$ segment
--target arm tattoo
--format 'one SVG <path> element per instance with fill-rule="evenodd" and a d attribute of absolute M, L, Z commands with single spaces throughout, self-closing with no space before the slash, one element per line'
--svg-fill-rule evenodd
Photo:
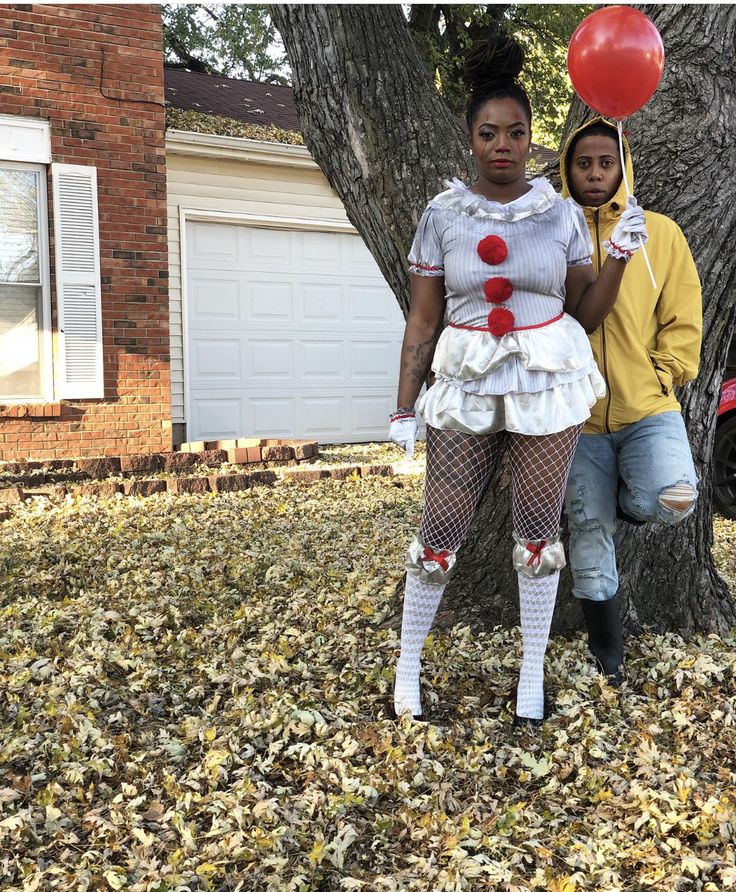
<path fill-rule="evenodd" d="M 426 376 L 431 358 L 437 338 L 437 332 L 428 339 L 415 345 L 407 344 L 405 348 L 405 356 L 402 362 L 402 369 L 406 370 L 410 375 L 410 379 L 413 384 L 421 384 Z"/>

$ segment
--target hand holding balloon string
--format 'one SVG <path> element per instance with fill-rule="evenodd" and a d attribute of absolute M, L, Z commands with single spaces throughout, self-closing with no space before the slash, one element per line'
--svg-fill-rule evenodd
<path fill-rule="evenodd" d="M 623 149 L 622 126 L 621 121 L 617 121 L 618 138 L 621 166 L 625 188 L 629 202 L 630 208 L 632 197 L 627 176 Z M 653 287 L 656 289 L 657 285 L 645 246 L 645 241 L 649 239 L 646 235 L 646 229 L 643 234 L 637 231 L 636 235 L 638 243 L 641 248 Z"/>
<path fill-rule="evenodd" d="M 581 99 L 600 114 L 616 120 L 621 165 L 627 196 L 632 197 L 625 166 L 621 121 L 645 105 L 657 89 L 664 69 L 664 48 L 660 34 L 650 19 L 639 10 L 619 5 L 599 9 L 587 16 L 577 27 L 571 39 L 568 51 L 568 69 L 573 86 Z M 634 251 L 641 247 L 653 286 L 657 286 L 644 244 L 646 231 L 642 221 L 638 219 L 643 212 L 632 213 L 637 206 L 630 202 L 614 232 L 618 237 L 632 235 L 636 241 L 628 242 Z M 616 255 L 624 257 L 631 252 L 626 250 Z"/>

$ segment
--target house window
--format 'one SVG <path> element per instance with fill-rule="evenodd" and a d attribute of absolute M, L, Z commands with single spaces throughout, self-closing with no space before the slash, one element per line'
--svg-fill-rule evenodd
<path fill-rule="evenodd" d="M 0 402 L 17 402 L 48 399 L 52 398 L 50 317 L 48 279 L 46 168 L 41 165 L 0 161 L 0 192 L 4 209 L 0 221 Z"/>

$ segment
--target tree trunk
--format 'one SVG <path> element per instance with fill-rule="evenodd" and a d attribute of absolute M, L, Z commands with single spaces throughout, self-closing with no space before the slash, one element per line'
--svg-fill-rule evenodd
<path fill-rule="evenodd" d="M 701 487 L 696 514 L 675 528 L 623 526 L 618 532 L 618 559 L 625 624 L 631 633 L 646 627 L 689 635 L 697 631 L 722 632 L 736 625 L 736 605 L 713 565 L 710 462 L 720 386 L 736 303 L 736 257 L 731 249 L 736 233 L 736 207 L 729 186 L 736 179 L 736 158 L 731 150 L 732 121 L 736 118 L 736 87 L 734 82 L 736 7 L 729 5 L 643 7 L 662 33 L 667 59 L 664 80 L 651 102 L 628 123 L 637 172 L 637 195 L 645 206 L 675 217 L 688 237 L 704 286 L 704 344 L 700 376 L 680 394 Z M 406 256 L 416 222 L 425 204 L 449 175 L 467 176 L 471 165 L 463 136 L 428 77 L 398 6 L 280 6 L 271 7 L 293 69 L 295 95 L 306 143 L 368 245 L 406 314 L 408 307 Z M 514 623 L 518 617 L 516 578 L 511 567 L 511 522 L 508 475 L 505 465 L 491 484 L 474 521 L 437 621 L 441 626 L 461 622 L 480 627 Z M 570 594 L 569 571 L 564 571 L 554 629 L 564 633 L 580 626 L 580 611 Z M 572 108 L 571 121 L 582 121 L 586 109 L 579 103 Z"/>
<path fill-rule="evenodd" d="M 427 198 L 441 190 L 446 177 L 468 177 L 473 164 L 462 131 L 437 93 L 409 34 L 400 6 L 349 5 L 272 5 L 271 14 L 284 42 L 292 69 L 295 100 L 299 111 L 302 132 L 310 152 L 345 205 L 347 216 L 363 237 L 406 316 L 410 305 L 406 257 Z"/>

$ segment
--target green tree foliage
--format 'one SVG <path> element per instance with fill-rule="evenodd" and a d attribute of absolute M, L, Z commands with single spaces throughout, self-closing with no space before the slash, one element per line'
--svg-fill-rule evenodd
<path fill-rule="evenodd" d="M 277 31 L 272 23 L 266 6 L 234 4 L 189 4 L 183 5 L 165 4 L 163 8 L 164 52 L 167 64 L 204 72 L 268 83 L 289 84 L 286 57 Z"/>
<path fill-rule="evenodd" d="M 581 20 L 595 9 L 595 5 L 529 4 L 496 4 L 490 5 L 440 4 L 436 5 L 412 5 L 408 14 L 411 32 L 428 66 L 434 75 L 438 88 L 456 115 L 463 116 L 466 102 L 462 73 L 464 57 L 472 43 L 487 36 L 500 26 L 517 39 L 526 50 L 526 62 L 521 80 L 529 93 L 534 113 L 534 141 L 553 147 L 557 145 L 572 95 L 572 90 L 566 70 L 566 53 L 570 37 Z"/>
<path fill-rule="evenodd" d="M 527 59 L 522 81 L 529 92 L 535 116 L 534 137 L 536 142 L 550 146 L 557 146 L 572 94 L 565 63 L 567 46 L 577 24 L 594 9 L 594 5 L 530 4 L 473 5 L 469 4 L 416 4 L 405 7 L 413 37 L 442 94 L 456 115 L 464 115 L 465 93 L 462 76 L 464 56 L 470 45 L 500 25 L 516 37 L 525 48 Z M 205 72 L 273 83 L 289 83 L 289 69 L 280 39 L 264 5 L 169 4 L 163 6 L 164 46 L 167 63 Z"/>

